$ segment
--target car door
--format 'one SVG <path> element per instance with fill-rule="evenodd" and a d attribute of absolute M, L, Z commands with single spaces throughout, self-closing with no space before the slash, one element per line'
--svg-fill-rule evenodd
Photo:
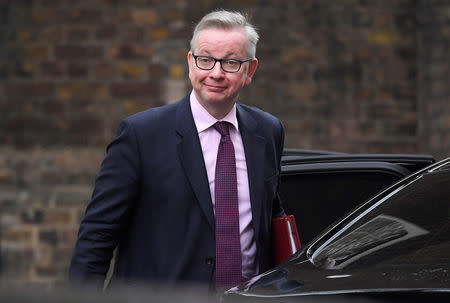
<path fill-rule="evenodd" d="M 318 233 L 371 196 L 404 177 L 436 161 L 429 155 L 391 154 L 342 154 L 324 151 L 309 153 L 304 150 L 290 150 L 283 157 L 280 190 L 280 196 L 286 212 L 295 216 L 301 243 L 306 244 L 314 238 Z"/>

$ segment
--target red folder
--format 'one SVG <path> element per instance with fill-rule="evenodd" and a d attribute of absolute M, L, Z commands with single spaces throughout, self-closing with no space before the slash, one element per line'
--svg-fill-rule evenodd
<path fill-rule="evenodd" d="M 275 266 L 283 262 L 291 256 L 300 249 L 301 245 L 297 229 L 295 220 L 293 215 L 289 215 L 282 217 L 274 218 L 272 221 L 272 246 L 274 262 Z"/>

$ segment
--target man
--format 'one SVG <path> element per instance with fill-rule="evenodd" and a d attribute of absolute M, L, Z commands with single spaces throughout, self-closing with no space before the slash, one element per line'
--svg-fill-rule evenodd
<path fill-rule="evenodd" d="M 114 251 L 118 247 L 112 282 L 131 283 L 145 282 L 172 285 L 183 282 L 198 283 L 217 289 L 225 289 L 272 267 L 271 252 L 271 218 L 284 214 L 278 198 L 280 163 L 284 140 L 284 131 L 280 120 L 262 111 L 236 102 L 241 89 L 250 84 L 258 64 L 255 54 L 258 35 L 255 30 L 239 12 L 217 11 L 205 16 L 195 28 L 187 58 L 193 91 L 179 102 L 139 113 L 127 118 L 119 125 L 115 138 L 109 145 L 96 182 L 92 198 L 81 225 L 70 269 L 71 280 L 77 282 L 89 281 L 102 287 Z"/>

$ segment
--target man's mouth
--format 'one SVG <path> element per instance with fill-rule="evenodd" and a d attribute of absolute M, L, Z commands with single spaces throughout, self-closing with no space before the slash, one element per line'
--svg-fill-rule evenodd
<path fill-rule="evenodd" d="M 222 91 L 227 87 L 218 85 L 210 84 L 205 84 L 207 83 L 204 84 L 209 90 L 214 91 Z"/>

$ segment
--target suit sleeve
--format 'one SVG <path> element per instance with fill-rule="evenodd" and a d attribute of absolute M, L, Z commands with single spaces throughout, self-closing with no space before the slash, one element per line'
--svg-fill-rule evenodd
<path fill-rule="evenodd" d="M 139 181 L 139 151 L 136 136 L 131 125 L 123 121 L 119 126 L 114 139 L 108 146 L 106 155 L 102 163 L 95 185 L 91 201 L 88 205 L 80 226 L 78 237 L 71 262 L 69 275 L 72 283 L 90 285 L 95 287 L 102 288 L 114 250 L 118 244 L 121 234 L 128 222 L 133 204 L 138 192 Z"/>
<path fill-rule="evenodd" d="M 278 170 L 279 174 L 277 188 L 275 199 L 274 198 L 272 209 L 272 217 L 274 218 L 283 216 L 287 216 L 282 206 L 281 200 L 279 194 L 279 189 L 281 173 L 281 159 L 284 147 L 284 128 L 280 120 L 278 120 L 279 124 L 279 133 L 277 143 L 278 141 L 277 152 Z"/>

